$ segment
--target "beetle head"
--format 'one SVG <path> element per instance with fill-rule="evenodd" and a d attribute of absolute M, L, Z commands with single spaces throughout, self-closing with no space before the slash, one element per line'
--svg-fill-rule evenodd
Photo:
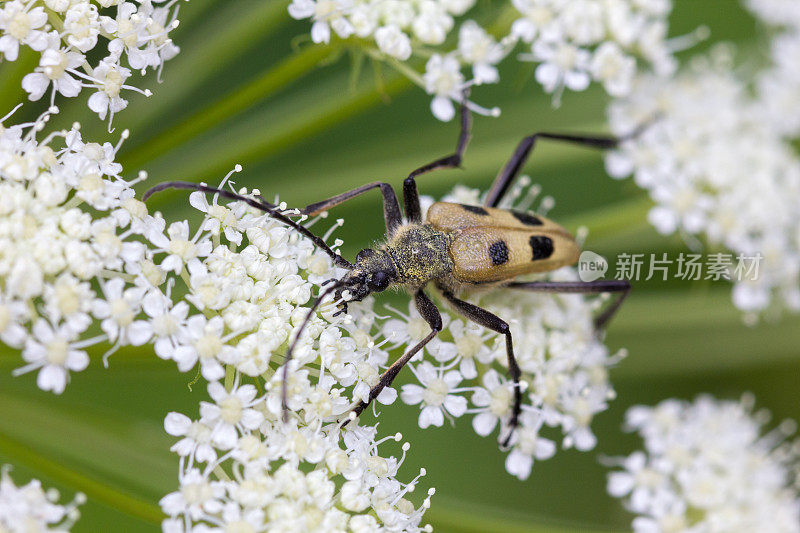
<path fill-rule="evenodd" d="M 339 306 L 338 314 L 347 312 L 347 304 L 351 301 L 360 301 L 370 294 L 384 291 L 397 280 L 397 272 L 387 252 L 383 250 L 364 249 L 357 254 L 353 268 L 339 281 L 339 287 L 335 293 L 335 300 L 341 300 L 345 291 L 349 294 L 347 301 L 342 300 Z"/>

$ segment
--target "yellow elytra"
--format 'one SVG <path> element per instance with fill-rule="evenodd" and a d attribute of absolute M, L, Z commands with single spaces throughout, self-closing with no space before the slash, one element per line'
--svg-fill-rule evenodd
<path fill-rule="evenodd" d="M 549 271 L 575 263 L 578 259 L 580 251 L 571 234 L 553 221 L 541 216 L 519 211 L 442 202 L 436 202 L 429 208 L 426 220 L 431 226 L 450 235 L 452 240 L 449 249 L 453 264 L 452 276 L 462 283 L 487 283 L 503 281 L 525 274 Z"/>

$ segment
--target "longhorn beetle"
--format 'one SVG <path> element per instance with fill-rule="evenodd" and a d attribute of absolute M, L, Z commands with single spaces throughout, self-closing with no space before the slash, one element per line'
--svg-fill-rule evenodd
<path fill-rule="evenodd" d="M 598 331 L 611 319 L 629 292 L 628 280 L 566 281 L 514 281 L 515 276 L 548 271 L 577 262 L 579 249 L 574 239 L 563 227 L 543 217 L 526 212 L 497 208 L 522 168 L 538 139 L 550 139 L 605 149 L 616 147 L 625 138 L 579 136 L 539 132 L 524 138 L 497 176 L 481 206 L 439 202 L 432 204 L 423 221 L 416 181 L 417 176 L 441 168 L 459 168 L 470 136 L 471 116 L 462 104 L 460 134 L 455 152 L 414 170 L 403 182 L 404 218 L 393 188 L 385 182 L 373 182 L 305 207 L 290 214 L 260 197 L 245 196 L 229 191 L 188 182 L 169 182 L 157 185 L 146 192 L 144 199 L 156 192 L 169 188 L 197 190 L 244 202 L 291 227 L 311 240 L 347 272 L 339 279 L 331 279 L 312 304 L 287 352 L 283 369 L 283 398 L 284 419 L 288 413 L 286 403 L 288 370 L 294 348 L 313 314 L 323 300 L 332 293 L 339 304 L 338 314 L 346 312 L 348 301 L 359 301 L 372 293 L 382 292 L 393 285 L 401 285 L 414 296 L 415 306 L 432 331 L 392 364 L 371 390 L 367 401 L 362 401 L 352 410 L 356 417 L 394 380 L 398 373 L 442 328 L 442 319 L 438 308 L 423 290 L 431 282 L 454 310 L 468 319 L 505 336 L 509 373 L 514 383 L 514 403 L 509 424 L 510 431 L 502 446 L 508 446 L 521 413 L 522 391 L 520 385 L 521 372 L 514 355 L 512 337 L 508 323 L 499 317 L 456 296 L 475 287 L 498 286 L 519 290 L 552 293 L 592 293 L 615 292 L 619 295 L 594 321 Z M 377 187 L 382 192 L 387 241 L 379 247 L 360 250 L 352 264 L 335 252 L 319 237 L 289 217 L 300 215 L 314 216 Z M 353 419 L 351 414 L 342 425 Z"/>

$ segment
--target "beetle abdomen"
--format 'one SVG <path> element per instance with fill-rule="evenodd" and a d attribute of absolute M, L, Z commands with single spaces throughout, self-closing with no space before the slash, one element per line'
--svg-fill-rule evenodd
<path fill-rule="evenodd" d="M 450 254 L 453 261 L 453 275 L 459 281 L 469 283 L 483 283 L 510 279 L 520 275 L 553 270 L 577 262 L 580 251 L 575 241 L 557 232 L 488 227 L 475 227 L 459 230 L 450 246 Z"/>

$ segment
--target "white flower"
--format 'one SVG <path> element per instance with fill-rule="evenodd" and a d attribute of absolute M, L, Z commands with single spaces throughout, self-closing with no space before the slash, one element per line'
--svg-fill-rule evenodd
<path fill-rule="evenodd" d="M 421 0 L 418 4 L 418 13 L 411 25 L 414 34 L 421 42 L 426 44 L 435 45 L 443 43 L 449 31 L 453 26 L 453 20 L 441 4 L 433 0 Z"/>
<path fill-rule="evenodd" d="M 630 92 L 636 67 L 635 58 L 625 55 L 617 44 L 612 42 L 607 42 L 598 47 L 593 54 L 590 69 L 594 79 L 602 82 L 607 92 L 613 96 L 621 96 L 626 95 Z"/>
<path fill-rule="evenodd" d="M 174 350 L 179 343 L 187 334 L 184 330 L 189 310 L 189 305 L 183 301 L 175 303 L 158 291 L 149 291 L 142 300 L 142 309 L 150 318 L 150 326 L 155 339 L 154 346 L 155 353 L 164 360 L 172 358 Z"/>
<path fill-rule="evenodd" d="M 593 45 L 601 41 L 605 36 L 605 16 L 603 2 L 596 0 L 574 0 L 565 3 L 560 18 L 562 27 L 566 37 L 570 38 L 576 45 L 581 46 Z M 609 41 L 603 44 L 610 44 Z"/>
<path fill-rule="evenodd" d="M 391 24 L 379 28 L 375 32 L 375 41 L 381 51 L 400 60 L 407 60 L 411 55 L 412 51 L 410 39 L 397 25 Z"/>
<path fill-rule="evenodd" d="M 500 78 L 495 65 L 505 57 L 504 47 L 498 43 L 482 28 L 475 21 L 469 20 L 462 24 L 459 30 L 459 40 L 458 49 L 464 61 L 473 65 L 473 77 L 476 84 L 487 83 L 496 83 Z"/>
<path fill-rule="evenodd" d="M 219 382 L 211 382 L 208 386 L 208 393 L 216 403 L 201 402 L 200 406 L 201 422 L 210 427 L 212 442 L 221 449 L 230 449 L 236 444 L 237 430 L 243 433 L 257 429 L 263 419 L 263 414 L 251 407 L 260 401 L 256 399 L 257 392 L 254 386 L 249 384 L 236 387 L 229 393 Z"/>
<path fill-rule="evenodd" d="M 144 2 L 139 6 L 130 2 L 125 2 L 118 4 L 116 20 L 106 21 L 106 31 L 118 37 L 109 42 L 108 48 L 112 56 L 119 56 L 126 52 L 129 65 L 135 70 L 143 70 L 148 66 L 158 66 L 160 62 L 158 46 L 153 42 L 157 40 L 163 41 L 162 35 L 166 31 L 163 26 L 163 19 L 157 23 L 151 19 L 153 10 L 151 2 Z M 151 34 L 149 26 L 153 25 L 155 31 Z"/>
<path fill-rule="evenodd" d="M 457 387 L 463 379 L 460 373 L 456 370 L 445 371 L 440 367 L 436 368 L 430 363 L 425 361 L 414 367 L 410 367 L 421 384 L 422 385 L 408 384 L 402 386 L 400 396 L 403 402 L 410 405 L 420 404 L 419 426 L 424 429 L 431 425 L 442 426 L 444 421 L 444 411 L 456 418 L 464 414 L 467 408 L 467 402 L 465 398 L 457 395 Z"/>
<path fill-rule="evenodd" d="M 90 313 L 96 296 L 88 282 L 81 282 L 70 274 L 66 273 L 59 276 L 52 284 L 48 284 L 44 287 L 43 296 L 48 319 L 55 324 L 63 320 L 75 331 L 85 331 L 91 321 Z"/>
<path fill-rule="evenodd" d="M 15 61 L 18 56 L 20 44 L 24 44 L 37 51 L 41 51 L 45 49 L 48 43 L 45 31 L 38 29 L 44 26 L 47 21 L 47 15 L 41 6 L 34 6 L 32 1 L 26 3 L 21 0 L 12 0 L 4 4 L 0 12 L 0 51 L 8 61 Z"/>
<path fill-rule="evenodd" d="M 96 6 L 88 2 L 76 2 L 71 5 L 67 11 L 64 18 L 64 30 L 67 35 L 67 42 L 72 46 L 85 53 L 96 46 L 97 42 L 97 38 L 101 28 L 98 10 Z"/>
<path fill-rule="evenodd" d="M 472 423 L 476 433 L 481 436 L 487 436 L 494 430 L 498 422 L 508 419 L 512 412 L 514 395 L 513 384 L 503 378 L 495 370 L 491 369 L 482 376 L 483 388 L 477 388 L 472 397 L 472 403 L 476 406 L 479 413 L 473 418 Z"/>
<path fill-rule="evenodd" d="M 85 351 L 75 348 L 75 333 L 66 325 L 55 328 L 43 318 L 34 323 L 32 330 L 32 336 L 26 342 L 22 357 L 28 364 L 14 371 L 15 376 L 34 370 L 39 369 L 37 384 L 42 390 L 49 390 L 59 394 L 63 392 L 69 377 L 69 371 L 82 371 L 88 366 L 89 358 Z"/>
<path fill-rule="evenodd" d="M 493 335 L 488 335 L 483 328 L 471 322 L 466 322 L 462 319 L 453 319 L 443 328 L 453 336 L 452 346 L 455 350 L 455 356 L 460 358 L 459 369 L 464 378 L 471 379 L 477 377 L 476 361 L 484 364 L 491 363 L 494 357 L 491 348 L 485 343 Z M 438 356 L 436 360 L 442 360 Z"/>
<path fill-rule="evenodd" d="M 314 43 L 328 43 L 330 39 L 330 31 L 332 27 L 339 37 L 346 38 L 354 31 L 353 27 L 344 15 L 348 12 L 352 4 L 351 0 L 293 0 L 288 7 L 289 14 L 296 19 L 311 18 L 315 21 L 310 32 Z"/>
<path fill-rule="evenodd" d="M 165 223 L 164 218 L 154 218 L 147 238 L 159 249 L 168 253 L 167 257 L 161 262 L 160 267 L 165 270 L 180 273 L 184 266 L 199 265 L 198 258 L 207 256 L 211 252 L 212 244 L 208 238 L 202 238 L 199 232 L 193 239 L 189 233 L 188 221 L 174 222 L 167 229 L 167 236 L 163 234 Z"/>
<path fill-rule="evenodd" d="M 505 462 L 506 470 L 511 474 L 522 480 L 528 479 L 535 460 L 545 460 L 551 458 L 555 453 L 556 447 L 554 442 L 541 436 L 539 432 L 543 422 L 542 418 L 532 413 L 523 413 L 519 430 L 514 436 L 515 441 L 512 450 L 507 457 Z"/>
<path fill-rule="evenodd" d="M 96 317 L 102 319 L 101 327 L 111 341 L 138 346 L 144 344 L 151 338 L 153 331 L 152 326 L 149 322 L 142 320 L 135 320 L 140 310 L 140 304 L 142 296 L 142 290 L 138 288 L 125 289 L 125 282 L 120 278 L 114 278 L 103 285 L 104 299 L 95 301 L 93 313 Z"/>
<path fill-rule="evenodd" d="M 459 16 L 464 14 L 476 4 L 476 0 L 440 0 L 440 4 L 450 13 L 454 15 Z"/>
<path fill-rule="evenodd" d="M 239 224 L 237 217 L 237 213 L 228 208 L 217 203 L 217 194 L 210 205 L 204 193 L 197 191 L 190 194 L 189 200 L 191 205 L 196 209 L 207 214 L 207 217 L 201 229 L 210 231 L 212 235 L 219 235 L 224 231 L 225 238 L 238 245 L 242 242 L 242 235 L 238 228 Z M 242 168 L 237 166 L 238 169 Z"/>
<path fill-rule="evenodd" d="M 18 348 L 22 346 L 27 338 L 28 332 L 21 324 L 29 320 L 29 310 L 23 301 L 16 300 L 0 297 L 0 340 L 11 347 Z"/>
<path fill-rule="evenodd" d="M 189 456 L 199 462 L 211 462 L 218 458 L 212 444 L 212 428 L 201 421 L 192 421 L 183 414 L 172 412 L 166 416 L 164 423 L 165 431 L 170 435 L 184 437 L 169 449 L 182 457 Z"/>
<path fill-rule="evenodd" d="M 622 469 L 609 473 L 608 490 L 612 496 L 625 499 L 625 505 L 638 516 L 633 521 L 634 532 L 645 532 L 665 530 L 723 531 L 744 531 L 758 529 L 768 523 L 770 531 L 791 533 L 800 531 L 800 495 L 790 482 L 798 462 L 797 447 L 785 441 L 796 425 L 790 421 L 784 422 L 778 429 L 762 436 L 763 417 L 752 413 L 753 399 L 747 395 L 741 402 L 721 401 L 702 395 L 693 402 L 667 400 L 652 408 L 641 406 L 632 407 L 627 414 L 628 425 L 644 439 L 645 450 L 613 462 Z"/>
<path fill-rule="evenodd" d="M 590 55 L 588 51 L 568 43 L 551 43 L 543 41 L 537 41 L 533 47 L 533 57 L 542 63 L 536 68 L 535 74 L 537 81 L 541 83 L 546 92 L 551 93 L 560 90 L 563 86 L 575 91 L 582 91 L 588 87 L 590 80 L 588 72 Z"/>
<path fill-rule="evenodd" d="M 380 20 L 387 24 L 394 24 L 403 29 L 407 29 L 412 23 L 417 12 L 415 3 L 402 0 L 386 0 L 376 5 Z"/>
<path fill-rule="evenodd" d="M 91 110 L 98 114 L 101 120 L 105 119 L 106 114 L 110 111 L 110 121 L 114 114 L 127 107 L 128 101 L 121 97 L 120 93 L 123 88 L 136 89 L 123 83 L 131 74 L 130 70 L 115 63 L 109 58 L 103 61 L 92 71 L 91 78 L 96 84 L 98 91 L 90 96 L 88 105 Z"/>
<path fill-rule="evenodd" d="M 222 318 L 218 316 L 208 320 L 203 315 L 193 315 L 186 321 L 185 333 L 182 344 L 175 348 L 172 357 L 176 362 L 180 371 L 184 372 L 194 367 L 199 360 L 203 376 L 210 381 L 221 379 L 225 372 L 220 362 L 220 358 L 225 358 L 223 352 L 235 349 L 224 344 L 223 333 L 224 323 Z"/>
<path fill-rule="evenodd" d="M 350 23 L 352 24 L 355 35 L 361 38 L 366 38 L 373 34 L 378 27 L 379 10 L 373 5 L 362 3 L 354 6 L 349 17 Z"/>
<path fill-rule="evenodd" d="M 75 97 L 81 92 L 81 82 L 68 72 L 78 67 L 86 60 L 83 55 L 77 52 L 62 50 L 55 48 L 48 48 L 43 52 L 38 66 L 34 72 L 26 75 L 22 81 L 22 88 L 29 93 L 29 99 L 34 101 L 41 99 L 51 82 L 53 86 L 51 105 L 53 104 L 56 91 L 66 97 Z"/>
<path fill-rule="evenodd" d="M 524 16 L 512 23 L 511 34 L 514 38 L 519 39 L 527 43 L 533 43 L 538 36 L 550 41 L 560 38 L 561 28 L 553 23 L 557 14 L 555 10 L 545 2 L 538 0 L 511 0 L 514 7 Z"/>
<path fill-rule="evenodd" d="M 461 100 L 464 86 L 464 78 L 460 71 L 460 65 L 457 59 L 452 55 L 446 56 L 435 54 L 427 63 L 424 78 L 427 92 L 435 96 L 431 103 L 431 109 L 435 117 L 443 121 L 450 121 L 455 115 L 455 108 L 451 100 Z"/>
<path fill-rule="evenodd" d="M 0 470 L 0 530 L 11 532 L 44 531 L 68 532 L 81 515 L 77 508 L 87 500 L 83 493 L 77 493 L 72 502 L 61 505 L 57 503 L 60 496 L 56 489 L 43 489 L 40 480 L 33 479 L 25 485 L 17 487 L 10 476 L 11 465 L 1 465 Z"/>
<path fill-rule="evenodd" d="M 216 513 L 222 510 L 221 498 L 225 495 L 224 483 L 217 481 L 210 481 L 197 469 L 193 469 L 181 473 L 179 481 L 181 486 L 179 491 L 170 494 L 161 499 L 160 504 L 165 513 L 172 516 L 180 514 L 185 514 L 196 520 L 203 518 L 209 513 Z"/>
<path fill-rule="evenodd" d="M 800 27 L 800 16 L 797 12 L 795 3 L 791 0 L 747 0 L 743 3 L 763 21 L 771 25 L 781 27 L 788 26 L 796 29 Z"/>

